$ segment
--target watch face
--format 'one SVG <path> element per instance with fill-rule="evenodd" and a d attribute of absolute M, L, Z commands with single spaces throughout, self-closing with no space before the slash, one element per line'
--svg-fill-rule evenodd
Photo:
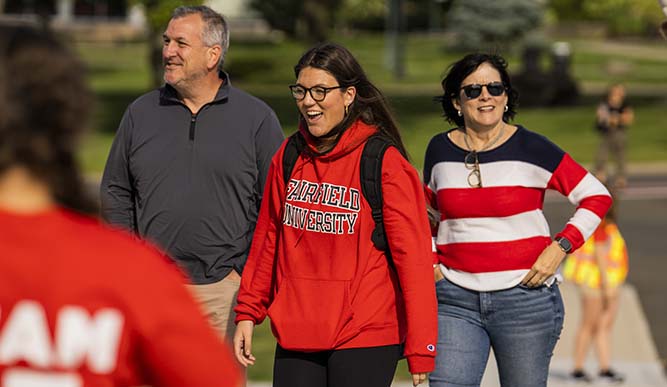
<path fill-rule="evenodd" d="M 565 252 L 570 252 L 572 247 L 572 246 L 569 240 L 563 237 L 562 237 L 558 239 L 558 243 Z"/>

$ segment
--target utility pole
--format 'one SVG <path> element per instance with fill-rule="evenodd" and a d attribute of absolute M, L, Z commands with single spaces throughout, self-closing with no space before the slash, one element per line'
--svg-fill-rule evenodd
<path fill-rule="evenodd" d="M 663 38 L 667 39 L 667 20 L 666 20 L 661 23 L 659 31 L 663 37 Z M 666 17 L 667 15 L 667 0 L 658 0 L 659 4 Z"/>
<path fill-rule="evenodd" d="M 440 18 L 441 16 L 440 11 L 441 7 L 440 5 L 441 1 L 437 0 L 429 0 L 428 5 L 429 20 L 428 27 L 429 32 L 433 33 L 439 31 L 441 27 Z"/>
<path fill-rule="evenodd" d="M 388 0 L 389 10 L 386 20 L 386 38 L 385 49 L 386 57 L 385 59 L 387 67 L 393 72 L 395 79 L 402 79 L 405 75 L 405 26 L 403 8 L 403 0 Z"/>

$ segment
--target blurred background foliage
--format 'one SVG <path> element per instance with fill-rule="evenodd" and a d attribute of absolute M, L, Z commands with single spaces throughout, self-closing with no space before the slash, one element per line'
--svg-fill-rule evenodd
<path fill-rule="evenodd" d="M 507 47 L 511 44 L 521 44 L 525 37 L 533 34 L 542 24 L 545 7 L 544 1 L 534 0 L 509 0 L 501 1 L 468 0 L 464 1 L 454 1 L 446 19 L 446 31 L 453 33 L 454 43 L 453 48 L 462 51 L 476 50 L 480 49 L 487 50 Z"/>
<path fill-rule="evenodd" d="M 657 38 L 657 26 L 661 16 L 657 0 L 507 0 L 500 2 L 477 0 L 403 0 L 405 40 L 404 58 L 406 75 L 398 80 L 386 64 L 387 41 L 384 31 L 390 0 L 251 0 L 251 5 L 275 30 L 283 32 L 284 39 L 276 39 L 275 33 L 263 40 L 246 40 L 232 29 L 232 42 L 225 65 L 233 83 L 253 93 L 271 105 L 277 113 L 287 134 L 295 130 L 297 114 L 285 86 L 294 81 L 293 67 L 300 55 L 316 40 L 326 37 L 348 46 L 358 58 L 373 81 L 385 91 L 397 112 L 414 164 L 420 168 L 424 146 L 434 132 L 448 127 L 432 97 L 440 92 L 439 83 L 447 67 L 465 51 L 480 49 L 498 51 L 508 58 L 512 75 L 517 76 L 525 67 L 523 52 L 525 47 L 537 46 L 542 53 L 538 61 L 545 75 L 553 65 L 552 44 L 556 41 L 566 41 L 571 49 L 568 71 L 581 91 L 581 96 L 568 107 L 528 108 L 526 99 L 516 120 L 554 139 L 582 162 L 590 162 L 597 137 L 591 129 L 594 107 L 610 82 L 622 82 L 628 85 L 630 101 L 637 106 L 637 122 L 630 140 L 630 161 L 667 160 L 667 139 L 660 124 L 667 98 L 667 46 Z M 82 154 L 86 169 L 98 174 L 103 167 L 110 142 L 125 108 L 135 98 L 161 81 L 160 37 L 174 7 L 181 4 L 198 4 L 203 1 L 149 0 L 130 0 L 142 4 L 146 9 L 149 31 L 145 40 L 98 43 L 78 40 L 74 45 L 89 66 L 91 83 L 97 95 L 97 107 L 93 124 L 94 129 Z M 317 17 L 325 20 L 319 28 L 320 38 L 311 31 L 315 23 L 306 21 L 309 12 L 323 12 Z M 636 19 L 637 27 L 630 28 L 633 21 L 617 27 L 618 20 L 630 20 L 629 15 Z"/>
<path fill-rule="evenodd" d="M 516 121 L 548 136 L 570 152 L 579 161 L 590 163 L 597 138 L 592 126 L 594 108 L 610 82 L 622 82 L 628 85 L 630 101 L 636 106 L 637 122 L 631 130 L 629 157 L 632 162 L 667 160 L 667 137 L 661 123 L 667 103 L 667 44 L 657 39 L 656 29 L 660 13 L 658 2 L 653 0 L 506 0 L 502 2 L 489 2 L 482 0 L 403 0 L 405 31 L 405 77 L 397 80 L 386 64 L 387 41 L 383 31 L 389 4 L 387 0 L 327 0 L 313 4 L 327 4 L 319 12 L 326 12 L 323 34 L 349 47 L 362 64 L 373 81 L 385 91 L 398 116 L 413 163 L 420 168 L 426 143 L 433 134 L 448 128 L 449 124 L 442 119 L 439 106 L 431 101 L 440 91 L 439 82 L 447 67 L 465 51 L 481 49 L 498 51 L 509 59 L 511 73 L 516 77 L 524 68 L 522 52 L 525 46 L 538 46 L 543 54 L 538 60 L 546 75 L 552 65 L 551 47 L 554 41 L 567 41 L 571 51 L 568 71 L 581 91 L 581 96 L 569 106 L 528 108 L 525 98 Z M 172 0 L 131 0 L 142 3 L 146 7 L 150 30 L 145 41 L 94 42 L 78 41 L 74 45 L 88 65 L 90 82 L 98 98 L 92 131 L 81 154 L 86 170 L 97 175 L 102 170 L 111 140 L 124 110 L 131 101 L 161 81 L 161 35 L 174 7 L 185 2 Z M 251 0 L 255 10 L 263 14 L 272 28 L 284 32 L 283 39 L 249 40 L 234 32 L 225 66 L 234 84 L 249 91 L 265 101 L 276 111 L 286 132 L 291 134 L 296 128 L 297 112 L 285 86 L 294 81 L 293 66 L 301 54 L 315 41 L 305 20 L 310 2 L 298 0 Z M 613 23 L 627 15 L 636 15 L 640 28 L 619 31 Z M 202 3 L 190 0 L 188 4 Z"/>
<path fill-rule="evenodd" d="M 643 38 L 656 37 L 662 17 L 656 0 L 509 0 L 497 1 L 475 0 L 249 0 L 249 7 L 264 19 L 271 29 L 284 33 L 288 39 L 309 43 L 327 40 L 335 36 L 357 32 L 381 33 L 386 28 L 390 5 L 401 3 L 401 31 L 413 32 L 445 33 L 448 38 L 442 49 L 461 52 L 475 50 L 497 51 L 517 53 L 526 46 L 547 46 L 550 39 L 544 35 L 551 30 L 581 30 L 582 34 L 616 38 L 638 37 Z M 171 12 L 176 6 L 202 4 L 203 0 L 129 0 L 134 4 L 141 4 L 146 9 L 148 29 L 147 35 L 149 64 L 153 70 L 151 84 L 157 87 L 161 82 L 161 35 L 169 19 Z"/>
<path fill-rule="evenodd" d="M 465 49 L 483 36 L 495 42 L 514 42 L 516 37 L 531 33 L 545 21 L 549 23 L 591 22 L 603 27 L 610 36 L 655 36 L 656 28 L 662 17 L 656 0 L 508 0 L 498 1 L 476 0 L 402 0 L 407 31 L 422 31 L 440 29 L 458 33 L 469 41 L 462 44 Z M 373 31 L 384 30 L 389 0 L 252 0 L 251 5 L 273 28 L 285 32 L 289 37 L 310 39 L 323 37 L 309 32 L 308 20 L 314 13 L 321 26 L 312 26 L 331 33 L 334 28 Z"/>
<path fill-rule="evenodd" d="M 551 0 L 549 6 L 550 10 L 559 21 L 576 21 L 583 22 L 588 21 L 600 23 L 604 26 L 610 36 L 623 36 L 627 35 L 644 36 L 654 36 L 657 26 L 663 18 L 656 0 Z"/>

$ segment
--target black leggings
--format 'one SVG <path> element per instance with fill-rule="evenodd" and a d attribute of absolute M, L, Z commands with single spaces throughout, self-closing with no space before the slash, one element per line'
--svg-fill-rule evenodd
<path fill-rule="evenodd" d="M 274 368 L 273 387 L 390 387 L 400 355 L 399 345 L 347 349 L 307 353 L 287 350 L 278 345 L 276 349 Z"/>

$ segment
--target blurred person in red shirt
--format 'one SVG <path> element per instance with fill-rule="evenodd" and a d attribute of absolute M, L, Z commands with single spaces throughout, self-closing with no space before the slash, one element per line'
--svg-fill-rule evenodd
<path fill-rule="evenodd" d="M 75 143 L 87 121 L 92 96 L 86 87 L 80 63 L 51 36 L 27 28 L 0 27 L 0 54 L 0 243 L 2 250 L 0 261 L 0 387 L 50 386 L 73 387 L 133 386 L 145 384 L 156 386 L 237 386 L 240 382 L 240 373 L 230 351 L 209 326 L 195 301 L 182 284 L 184 276 L 163 254 L 123 232 L 110 230 L 88 215 L 96 212 L 96 202 L 88 197 L 75 162 Z"/>

